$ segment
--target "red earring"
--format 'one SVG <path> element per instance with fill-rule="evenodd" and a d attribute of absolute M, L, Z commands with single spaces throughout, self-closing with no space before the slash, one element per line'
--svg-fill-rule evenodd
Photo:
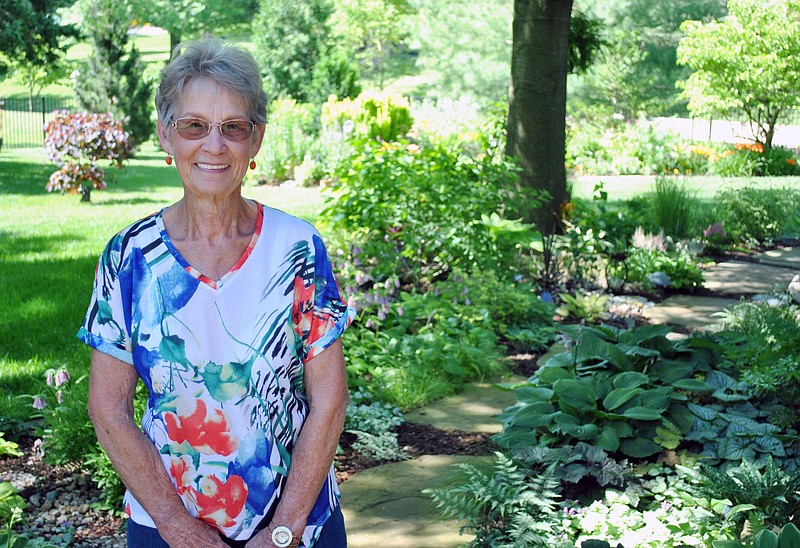
<path fill-rule="evenodd" d="M 251 170 L 255 170 L 257 165 L 255 161 L 256 160 L 251 160 L 249 167 Z"/>
<path fill-rule="evenodd" d="M 167 155 L 165 159 L 166 164 L 168 165 L 172 165 L 173 161 L 171 156 L 169 155 Z"/>

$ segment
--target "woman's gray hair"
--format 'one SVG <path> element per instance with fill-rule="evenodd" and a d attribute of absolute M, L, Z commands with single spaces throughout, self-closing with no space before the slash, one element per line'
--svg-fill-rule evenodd
<path fill-rule="evenodd" d="M 241 47 L 223 42 L 216 38 L 206 38 L 199 40 L 182 43 L 175 48 L 172 59 L 162 71 L 160 84 L 156 92 L 155 101 L 159 119 L 166 125 L 172 119 L 186 84 L 195 78 L 208 78 L 227 88 L 242 99 L 250 120 L 258 124 L 266 124 L 267 99 L 258 67 L 252 55 Z"/>

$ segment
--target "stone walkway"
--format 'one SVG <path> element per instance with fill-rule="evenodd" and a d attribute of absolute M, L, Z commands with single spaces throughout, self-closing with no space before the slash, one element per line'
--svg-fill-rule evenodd
<path fill-rule="evenodd" d="M 348 530 L 349 547 L 354 548 L 453 548 L 467 544 L 472 537 L 459 535 L 459 523 L 441 520 L 431 498 L 421 493 L 422 489 L 446 484 L 452 463 L 486 459 L 479 457 L 428 455 L 403 462 L 388 464 L 360 472 L 341 485 L 343 508 Z M 742 300 L 785 290 L 794 275 L 800 271 L 800 248 L 768 251 L 755 258 L 756 262 L 730 261 L 721 263 L 705 273 L 705 287 L 718 293 L 722 297 L 673 296 L 644 311 L 650 321 L 693 329 L 717 329 L 719 318 L 714 315 L 733 306 Z M 488 383 L 471 385 L 461 394 L 440 400 L 406 415 L 408 422 L 429 424 L 445 430 L 494 433 L 501 431 L 501 424 L 493 417 L 515 401 L 513 393 L 503 391 Z M 522 378 L 517 377 L 502 380 L 509 383 Z"/>

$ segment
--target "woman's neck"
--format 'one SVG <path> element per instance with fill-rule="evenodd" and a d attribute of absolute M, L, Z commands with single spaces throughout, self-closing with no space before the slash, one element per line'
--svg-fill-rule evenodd
<path fill-rule="evenodd" d="M 179 241 L 186 240 L 201 242 L 216 242 L 252 236 L 254 230 L 257 216 L 257 207 L 254 203 L 239 196 L 232 197 L 226 200 L 214 200 L 206 201 L 196 200 L 185 194 L 183 198 L 168 208 L 164 214 L 164 222 L 171 239 Z"/>

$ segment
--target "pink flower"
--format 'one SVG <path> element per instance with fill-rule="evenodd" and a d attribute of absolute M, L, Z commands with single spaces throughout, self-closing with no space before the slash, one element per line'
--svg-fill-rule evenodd
<path fill-rule="evenodd" d="M 47 405 L 44 399 L 40 396 L 36 397 L 33 403 L 33 407 L 38 410 L 40 410 L 44 409 Z"/>
<path fill-rule="evenodd" d="M 52 386 L 54 381 L 54 375 L 53 370 L 48 370 L 46 373 L 46 382 L 48 386 Z"/>
<path fill-rule="evenodd" d="M 64 384 L 70 380 L 70 375 L 66 369 L 62 369 L 58 371 L 55 377 L 55 385 L 56 387 L 60 386 Z"/>

